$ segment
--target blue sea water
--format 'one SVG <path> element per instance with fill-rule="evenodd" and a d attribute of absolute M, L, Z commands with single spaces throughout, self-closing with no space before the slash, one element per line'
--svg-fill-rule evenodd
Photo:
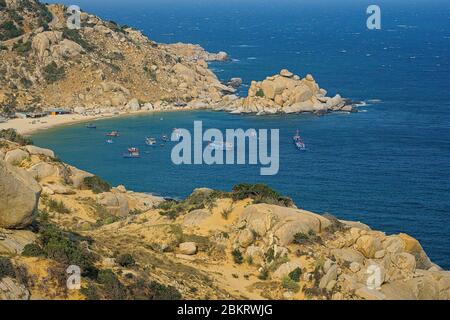
<path fill-rule="evenodd" d="M 366 27 L 368 1 L 234 1 L 218 2 L 213 0 L 189 1 L 104 1 L 70 0 L 66 4 L 78 4 L 83 9 L 105 18 L 136 27 L 158 42 L 185 42 L 198 43 L 210 51 L 227 51 L 234 60 L 226 63 L 214 63 L 210 66 L 222 80 L 240 76 L 245 82 L 240 92 L 243 96 L 251 80 L 259 80 L 286 68 L 300 75 L 312 73 L 321 86 L 331 94 L 340 93 L 346 97 L 370 102 L 356 114 L 332 114 L 322 117 L 309 115 L 273 116 L 268 117 L 240 116 L 205 111 L 170 113 L 105 120 L 97 123 L 98 129 L 91 131 L 80 125 L 54 129 L 34 135 L 36 144 L 53 148 L 63 160 L 83 169 L 93 172 L 116 184 L 125 184 L 127 188 L 172 197 L 184 197 L 197 187 L 228 189 L 238 182 L 264 182 L 295 200 L 299 207 L 321 213 L 328 212 L 342 219 L 359 220 L 388 233 L 406 232 L 419 239 L 433 261 L 446 268 L 450 267 L 450 3 L 446 1 L 378 1 L 382 11 L 382 30 L 370 31 Z M 257 166 L 174 166 L 170 160 L 170 146 L 144 147 L 143 137 L 169 134 L 174 127 L 191 129 L 195 120 L 203 120 L 205 127 L 225 128 L 280 128 L 281 134 L 279 175 L 271 177 L 261 177 Z M 297 127 L 301 130 L 308 147 L 308 152 L 300 153 L 292 146 L 291 139 Z M 146 152 L 141 159 L 125 160 L 120 156 L 128 146 L 137 146 Z M 104 131 L 121 130 L 122 136 L 112 145 L 105 144 Z"/>

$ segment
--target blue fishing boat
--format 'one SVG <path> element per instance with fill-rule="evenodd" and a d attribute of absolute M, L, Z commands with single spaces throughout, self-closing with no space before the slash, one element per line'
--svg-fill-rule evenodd
<path fill-rule="evenodd" d="M 91 124 L 86 125 L 86 128 L 91 129 L 96 129 L 97 128 L 96 125 L 91 123 Z"/>

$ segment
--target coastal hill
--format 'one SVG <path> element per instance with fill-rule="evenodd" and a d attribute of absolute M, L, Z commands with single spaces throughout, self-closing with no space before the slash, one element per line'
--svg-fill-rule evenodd
<path fill-rule="evenodd" d="M 431 262 L 417 240 L 406 234 L 388 235 L 359 222 L 343 221 L 329 215 L 320 215 L 297 208 L 292 201 L 263 185 L 237 185 L 230 192 L 198 188 L 185 200 L 175 201 L 130 191 L 123 186 L 112 187 L 100 178 L 60 161 L 53 151 L 33 146 L 30 141 L 9 130 L 1 133 L 8 140 L 0 139 L 0 299 L 337 299 L 450 299 L 450 274 Z M 81 290 L 67 290 L 67 268 L 72 265 L 81 267 Z"/>
<path fill-rule="evenodd" d="M 35 0 L 0 0 L 0 115 L 12 115 L 16 112 L 42 112 L 52 108 L 63 108 L 82 115 L 111 115 L 128 112 L 162 110 L 186 107 L 191 109 L 208 108 L 236 113 L 252 113 L 261 114 L 312 112 L 321 114 L 332 111 L 353 111 L 352 104 L 338 95 L 332 98 L 326 96 L 326 90 L 320 88 L 311 75 L 306 75 L 304 79 L 285 70 L 260 82 L 252 81 L 247 98 L 240 98 L 234 94 L 242 83 L 241 79 L 235 78 L 225 84 L 220 82 L 216 75 L 208 68 L 208 61 L 228 61 L 228 56 L 225 52 L 209 53 L 198 45 L 178 43 L 174 44 L 159 44 L 149 39 L 139 31 L 112 21 L 105 21 L 94 15 L 81 12 L 81 28 L 77 30 L 67 28 L 67 7 L 60 5 L 44 5 Z"/>
<path fill-rule="evenodd" d="M 226 53 L 210 54 L 198 46 L 186 44 L 161 45 L 150 40 L 139 31 L 126 26 L 122 26 L 112 21 L 105 21 L 93 15 L 82 12 L 81 17 L 81 29 L 73 30 L 66 28 L 67 8 L 62 5 L 44 5 L 34 0 L 0 0 L 0 104 L 5 114 L 17 110 L 28 111 L 43 110 L 50 107 L 61 107 L 78 108 L 77 112 L 113 113 L 121 109 L 133 111 L 142 107 L 149 110 L 153 109 L 153 103 L 180 103 L 191 102 L 194 106 L 196 100 L 213 103 L 220 100 L 225 93 L 233 93 L 234 89 L 221 84 L 214 73 L 208 69 L 207 61 L 228 59 Z"/>

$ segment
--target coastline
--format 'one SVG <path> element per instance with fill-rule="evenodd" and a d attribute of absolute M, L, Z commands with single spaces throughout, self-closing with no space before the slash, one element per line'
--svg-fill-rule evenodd
<path fill-rule="evenodd" d="M 76 114 L 61 115 L 55 116 L 49 116 L 42 118 L 34 119 L 30 118 L 24 119 L 12 119 L 0 124 L 0 130 L 13 129 L 17 131 L 17 133 L 28 136 L 40 131 L 46 130 L 66 125 L 70 125 L 89 122 L 129 116 L 142 115 L 160 112 L 168 112 L 185 111 L 196 110 L 196 108 L 188 107 L 177 109 L 147 110 L 132 111 L 115 113 L 116 114 L 104 114 L 92 116 Z"/>

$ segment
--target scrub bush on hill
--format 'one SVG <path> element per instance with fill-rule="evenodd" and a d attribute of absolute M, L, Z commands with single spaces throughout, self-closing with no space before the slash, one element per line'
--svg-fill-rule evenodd
<path fill-rule="evenodd" d="M 84 178 L 83 183 L 84 187 L 92 191 L 96 194 L 105 192 L 109 192 L 111 189 L 111 185 L 107 182 L 97 176 L 91 176 L 93 177 L 88 177 Z"/>
<path fill-rule="evenodd" d="M 27 145 L 31 145 L 33 144 L 32 140 L 21 135 L 17 133 L 17 131 L 13 129 L 3 129 L 5 130 L 0 130 L 0 138 L 2 138 L 9 141 L 17 143 L 23 146 Z"/>
<path fill-rule="evenodd" d="M 50 84 L 58 81 L 65 77 L 65 70 L 63 66 L 60 67 L 59 68 L 55 62 L 53 62 L 44 67 L 43 72 L 45 80 Z"/>
<path fill-rule="evenodd" d="M 264 184 L 239 184 L 234 186 L 231 193 L 232 199 L 235 201 L 250 198 L 254 200 L 254 203 L 260 203 L 273 204 L 288 207 L 292 207 L 294 204 L 292 199 L 282 196 L 277 192 L 270 188 Z"/>

